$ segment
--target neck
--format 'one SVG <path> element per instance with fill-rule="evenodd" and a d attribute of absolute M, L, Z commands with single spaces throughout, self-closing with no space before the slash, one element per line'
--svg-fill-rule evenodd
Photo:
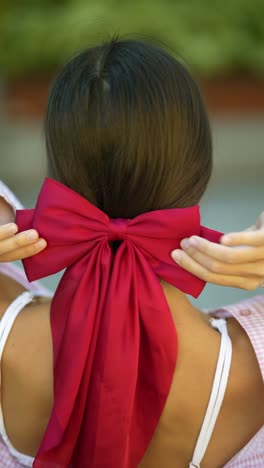
<path fill-rule="evenodd" d="M 177 327 L 186 327 L 186 325 L 191 325 L 192 327 L 199 323 L 208 325 L 208 318 L 206 314 L 197 308 L 193 306 L 186 295 L 168 283 L 162 282 L 162 287 L 166 298 L 174 321 Z"/>

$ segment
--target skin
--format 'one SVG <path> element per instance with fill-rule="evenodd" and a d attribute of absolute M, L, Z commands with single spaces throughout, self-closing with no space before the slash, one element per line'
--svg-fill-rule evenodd
<path fill-rule="evenodd" d="M 186 296 L 170 285 L 165 284 L 164 290 L 178 334 L 178 359 L 170 392 L 162 416 L 150 445 L 141 463 L 139 468 L 181 468 L 188 465 L 191 460 L 208 402 L 212 386 L 220 345 L 220 334 L 210 326 L 208 316 L 191 305 Z M 264 419 L 264 405 L 263 383 L 259 367 L 256 360 L 255 353 L 246 334 L 234 318 L 227 319 L 229 333 L 233 347 L 233 355 L 228 385 L 224 399 L 211 440 L 202 463 L 203 468 L 220 468 L 240 450 L 262 426 Z"/>
<path fill-rule="evenodd" d="M 45 240 L 39 238 L 37 231 L 33 229 L 20 233 L 18 233 L 18 227 L 14 222 L 16 218 L 12 209 L 1 196 L 0 199 L 0 262 L 9 262 L 22 259 L 36 254 L 45 248 L 47 244 Z"/>
<path fill-rule="evenodd" d="M 6 430 L 14 447 L 23 454 L 35 455 L 46 427 L 53 403 L 53 383 L 52 344 L 49 315 L 50 303 L 47 299 L 39 299 L 26 306 L 18 316 L 11 330 L 4 349 L 1 362 L 1 385 L 0 392 Z M 7 307 L 24 289 L 20 284 L 4 275 L 0 275 L 0 318 L 2 317 Z"/>

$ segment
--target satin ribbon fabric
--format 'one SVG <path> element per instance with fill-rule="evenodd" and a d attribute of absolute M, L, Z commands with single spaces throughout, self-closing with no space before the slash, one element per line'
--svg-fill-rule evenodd
<path fill-rule="evenodd" d="M 136 468 L 143 456 L 156 428 L 168 395 L 177 360 L 177 333 L 159 279 L 163 279 L 182 291 L 197 298 L 204 286 L 204 282 L 176 265 L 170 257 L 170 252 L 179 246 L 182 239 L 195 234 L 218 243 L 221 233 L 200 226 L 199 206 L 183 209 L 159 210 L 142 214 L 131 220 L 112 219 L 77 193 L 62 184 L 47 178 L 41 189 L 35 210 L 18 210 L 16 220 L 20 231 L 34 227 L 48 242 L 48 247 L 41 253 L 24 261 L 25 271 L 30 282 L 66 269 L 57 289 L 51 305 L 51 323 L 54 352 L 54 407 L 43 439 L 34 463 L 34 468 L 72 467 L 77 468 Z M 111 241 L 119 241 L 120 245 L 114 254 L 111 248 Z"/>

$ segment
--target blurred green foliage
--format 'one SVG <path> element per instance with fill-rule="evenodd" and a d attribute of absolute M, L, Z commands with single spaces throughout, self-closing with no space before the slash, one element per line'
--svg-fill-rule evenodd
<path fill-rule="evenodd" d="M 264 0 L 126 0 L 0 0 L 0 75 L 8 77 L 16 77 L 26 75 L 49 73 L 62 63 L 75 51 L 102 40 L 114 34 L 148 38 L 166 45 L 200 74 L 207 77 L 218 74 L 246 73 L 264 76 Z"/>

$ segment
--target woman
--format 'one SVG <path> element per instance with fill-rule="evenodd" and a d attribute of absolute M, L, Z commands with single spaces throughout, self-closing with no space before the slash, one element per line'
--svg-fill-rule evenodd
<path fill-rule="evenodd" d="M 203 286 L 198 280 L 171 265 L 167 248 L 194 234 L 217 241 L 221 235 L 201 227 L 196 204 L 204 192 L 211 173 L 211 137 L 206 114 L 197 89 L 187 71 L 164 51 L 142 42 L 114 40 L 110 43 L 84 52 L 73 59 L 64 69 L 53 86 L 47 111 L 46 136 L 50 173 L 59 183 L 49 179 L 45 182 L 35 211 L 17 213 L 19 229 L 35 227 L 48 242 L 48 248 L 25 263 L 28 277 L 34 279 L 68 266 L 51 306 L 51 319 L 54 356 L 49 321 L 49 303 L 33 303 L 20 312 L 10 333 L 2 360 L 2 401 L 8 438 L 3 432 L 6 443 L 28 456 L 12 451 L 17 458 L 29 466 L 37 453 L 34 466 L 169 467 L 197 466 L 202 462 L 203 467 L 236 466 L 255 457 L 259 467 L 263 465 L 263 389 L 261 355 L 253 351 L 250 331 L 245 319 L 253 314 L 260 328 L 263 317 L 258 311 L 264 307 L 263 298 L 214 313 L 217 318 L 211 321 L 191 305 L 181 290 L 197 295 Z M 5 307 L 18 295 L 18 285 L 7 281 L 3 290 L 2 314 L 6 318 Z M 250 269 L 255 281 L 259 274 Z M 52 365 L 54 359 L 54 394 Z"/>

